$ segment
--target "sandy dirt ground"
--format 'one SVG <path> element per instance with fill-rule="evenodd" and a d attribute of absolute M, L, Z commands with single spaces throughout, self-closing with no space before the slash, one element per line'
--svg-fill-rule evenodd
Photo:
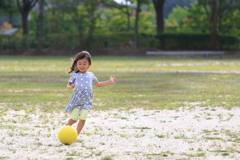
<path fill-rule="evenodd" d="M 96 111 L 93 108 L 80 137 L 83 142 L 77 142 L 71 145 L 66 145 L 62 144 L 58 141 L 57 134 L 58 130 L 66 123 L 68 115 L 64 113 L 44 113 L 37 110 L 34 113 L 22 110 L 18 111 L 9 110 L 1 112 L 0 139 L 0 159 L 13 160 L 64 160 L 68 159 L 85 160 L 172 160 L 186 160 L 190 159 L 199 160 L 217 160 L 240 159 L 240 128 L 239 124 L 240 120 L 240 108 L 234 108 L 230 110 L 221 108 L 201 107 L 196 106 L 189 108 L 180 108 L 176 110 L 151 110 L 133 109 L 129 111 L 124 110 Z"/>

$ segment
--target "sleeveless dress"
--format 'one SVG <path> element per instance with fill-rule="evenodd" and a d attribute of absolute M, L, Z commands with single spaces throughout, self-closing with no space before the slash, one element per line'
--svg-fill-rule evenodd
<path fill-rule="evenodd" d="M 72 108 L 84 108 L 89 110 L 89 112 L 92 107 L 92 101 L 93 95 L 92 84 L 96 82 L 98 80 L 92 72 L 87 72 L 85 73 L 72 73 L 68 82 L 73 83 L 74 83 L 75 86 L 73 95 L 72 96 L 64 111 L 65 112 L 70 112 L 74 109 Z"/>

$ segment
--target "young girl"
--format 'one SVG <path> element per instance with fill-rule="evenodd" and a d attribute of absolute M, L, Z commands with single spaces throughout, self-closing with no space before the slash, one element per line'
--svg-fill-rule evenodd
<path fill-rule="evenodd" d="M 110 76 L 110 79 L 106 81 L 101 82 L 100 83 L 92 72 L 87 72 L 87 71 L 91 65 L 91 56 L 87 51 L 83 51 L 79 53 L 78 53 L 75 58 L 69 72 L 67 73 L 72 73 L 69 80 L 67 84 L 67 88 L 69 89 L 73 89 L 74 87 L 74 92 L 68 104 L 65 109 L 65 112 L 70 112 L 70 118 L 67 123 L 66 125 L 72 126 L 70 125 L 72 125 L 79 120 L 78 124 L 76 129 L 79 135 L 84 125 L 88 114 L 92 106 L 93 91 L 92 90 L 92 83 L 96 85 L 94 86 L 101 87 L 106 86 L 110 84 L 114 83 L 117 81 L 115 76 Z"/>

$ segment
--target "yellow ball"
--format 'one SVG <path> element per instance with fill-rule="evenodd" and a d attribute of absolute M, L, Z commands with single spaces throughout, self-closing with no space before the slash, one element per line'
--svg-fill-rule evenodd
<path fill-rule="evenodd" d="M 65 126 L 61 128 L 60 128 L 58 132 L 58 138 L 60 142 L 64 144 L 69 145 L 73 143 L 77 140 L 78 133 L 77 133 L 76 129 L 72 128 L 74 127 L 69 126 Z"/>

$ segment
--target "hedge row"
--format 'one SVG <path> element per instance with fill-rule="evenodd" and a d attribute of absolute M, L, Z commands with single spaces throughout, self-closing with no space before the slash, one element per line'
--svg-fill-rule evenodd
<path fill-rule="evenodd" d="M 45 48 L 68 49 L 69 48 L 85 48 L 112 47 L 132 47 L 133 43 L 134 35 L 129 33 L 123 34 L 103 34 L 95 35 L 87 42 L 86 37 L 81 37 L 76 34 L 52 34 L 47 36 L 42 39 L 42 47 Z M 158 48 L 164 50 L 202 50 L 211 49 L 211 40 L 210 35 L 190 34 L 165 34 L 157 35 L 139 34 L 138 46 L 141 47 L 154 48 Z M 12 36 L 0 36 L 0 49 L 12 49 L 35 48 L 39 47 L 40 42 L 39 38 L 29 36 L 24 38 Z M 239 49 L 239 41 L 237 38 L 228 36 L 219 36 L 217 43 L 217 49 L 221 49 L 234 50 Z"/>
<path fill-rule="evenodd" d="M 238 49 L 239 41 L 237 38 L 230 36 L 224 36 L 220 35 L 217 37 L 216 46 L 215 48 L 212 48 L 211 37 L 210 35 L 202 34 L 160 34 L 162 35 L 157 35 L 156 37 L 160 42 L 160 48 L 167 50 L 173 49 L 180 50 L 205 50 L 212 49 L 221 50 L 225 50 Z"/>

